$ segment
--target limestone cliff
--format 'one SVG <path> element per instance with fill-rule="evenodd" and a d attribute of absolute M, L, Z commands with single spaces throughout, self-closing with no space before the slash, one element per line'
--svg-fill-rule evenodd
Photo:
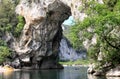
<path fill-rule="evenodd" d="M 62 36 L 62 30 L 61 25 L 65 19 L 67 19 L 71 14 L 71 12 L 70 7 L 69 7 L 65 4 L 62 2 L 58 0 L 21 0 L 19 4 L 16 8 L 16 13 L 23 16 L 25 19 L 26 23 L 23 29 L 22 34 L 20 37 L 20 40 L 16 40 L 18 41 L 14 43 L 13 48 L 17 54 L 21 65 L 25 66 L 25 63 L 29 63 L 32 68 L 40 69 L 53 68 L 62 68 L 62 66 L 57 63 L 59 48 L 60 41 Z"/>

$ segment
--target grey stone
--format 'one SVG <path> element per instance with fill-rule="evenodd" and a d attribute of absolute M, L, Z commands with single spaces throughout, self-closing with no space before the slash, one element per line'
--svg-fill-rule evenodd
<path fill-rule="evenodd" d="M 117 66 L 116 68 L 109 70 L 106 74 L 106 76 L 113 77 L 120 77 L 120 66 Z"/>
<path fill-rule="evenodd" d="M 16 9 L 16 13 L 23 16 L 25 18 L 26 24 L 25 24 L 23 29 L 22 34 L 20 37 L 20 41 L 18 41 L 14 42 L 14 44 L 13 48 L 18 55 L 18 58 L 19 56 L 21 62 L 20 62 L 23 67 L 28 63 L 32 65 L 29 65 L 33 68 L 38 69 L 42 69 L 59 68 L 64 68 L 59 64 L 58 63 L 58 56 L 60 41 L 62 37 L 62 29 L 61 25 L 63 21 L 67 19 L 71 14 L 71 9 L 67 5 L 62 2 L 58 0 L 53 1 L 48 4 L 49 5 L 45 5 L 42 3 L 46 1 L 41 1 L 36 3 L 36 0 L 32 1 L 33 2 L 28 2 L 24 0 L 21 0 L 19 4 Z M 31 61 L 26 61 L 28 62 L 23 61 L 27 56 L 30 60 Z"/>

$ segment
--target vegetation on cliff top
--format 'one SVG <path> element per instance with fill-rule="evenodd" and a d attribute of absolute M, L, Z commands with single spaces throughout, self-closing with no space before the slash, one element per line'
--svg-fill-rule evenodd
<path fill-rule="evenodd" d="M 1 38 L 3 34 L 4 36 L 5 32 L 11 32 L 14 36 L 18 37 L 19 36 L 22 29 L 25 23 L 24 18 L 21 16 L 16 15 L 15 10 L 16 5 L 18 4 L 19 0 L 14 0 L 16 1 L 12 0 L 10 1 L 8 0 L 2 0 L 0 4 L 0 36 Z"/>
<path fill-rule="evenodd" d="M 72 27 L 70 28 L 70 32 L 67 36 L 72 43 L 75 49 L 80 49 L 85 47 L 82 45 L 83 41 L 84 41 L 87 39 L 91 40 L 94 34 L 95 35 L 96 33 L 97 40 L 97 44 L 93 45 L 92 44 L 88 50 L 88 52 L 89 58 L 92 59 L 97 60 L 98 58 L 99 53 L 102 52 L 103 56 L 102 63 L 105 64 L 106 62 L 114 64 L 114 65 L 119 64 L 120 64 L 120 26 L 120 0 L 103 0 L 105 4 L 101 4 L 93 0 L 89 2 L 86 2 L 86 0 L 82 0 L 84 5 L 82 6 L 81 10 L 85 12 L 88 16 L 82 21 L 77 23 Z M 5 35 L 6 32 L 11 32 L 15 37 L 19 37 L 20 34 L 23 27 L 25 23 L 24 18 L 21 16 L 17 16 L 15 13 L 15 7 L 19 1 L 20 0 L 12 0 L 12 2 L 9 0 L 2 0 L 2 2 L 0 4 L 0 63 L 4 61 L 6 57 L 10 55 L 10 50 L 7 45 L 2 39 L 3 35 Z M 92 31 L 88 31 L 88 28 L 92 29 Z"/>

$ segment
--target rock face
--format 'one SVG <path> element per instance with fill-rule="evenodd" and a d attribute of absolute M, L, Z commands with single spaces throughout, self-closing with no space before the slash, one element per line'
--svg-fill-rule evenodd
<path fill-rule="evenodd" d="M 109 70 L 106 74 L 106 76 L 111 77 L 120 77 L 120 66 L 117 66 L 116 68 Z"/>
<path fill-rule="evenodd" d="M 78 59 L 85 59 L 86 57 L 86 52 L 84 51 L 77 51 L 74 49 L 73 48 L 68 39 L 64 37 L 61 39 L 60 46 L 60 48 L 59 59 L 63 61 L 74 61 Z"/>
<path fill-rule="evenodd" d="M 83 0 L 60 0 L 69 6 L 71 7 L 72 17 L 73 15 L 74 19 L 82 21 L 86 16 L 87 18 L 87 15 L 83 12 L 79 10 L 81 6 L 82 7 L 83 6 L 82 1 Z"/>
<path fill-rule="evenodd" d="M 67 19 L 71 14 L 71 12 L 70 7 L 69 7 L 65 4 L 58 0 L 21 0 L 19 5 L 18 5 L 16 9 L 16 13 L 23 16 L 25 19 L 26 23 L 23 30 L 22 34 L 19 41 L 15 42 L 13 47 L 18 56 L 20 60 L 21 65 L 25 66 L 26 63 L 29 63 L 32 68 L 39 69 L 56 68 L 62 68 L 62 66 L 57 63 L 59 48 L 60 41 L 62 36 L 62 29 L 61 25 L 65 19 Z"/>

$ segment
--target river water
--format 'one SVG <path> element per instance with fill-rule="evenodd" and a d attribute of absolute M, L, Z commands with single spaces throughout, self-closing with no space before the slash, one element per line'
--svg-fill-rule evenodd
<path fill-rule="evenodd" d="M 8 72 L 0 73 L 0 79 L 120 79 L 118 76 L 118 78 L 116 77 L 117 78 L 112 78 L 98 77 L 93 76 L 89 75 L 87 75 L 87 67 L 65 67 L 64 69 L 60 70 L 55 70 L 57 69 L 51 70 L 28 70 L 16 71 L 9 73 L 11 72 Z"/>

